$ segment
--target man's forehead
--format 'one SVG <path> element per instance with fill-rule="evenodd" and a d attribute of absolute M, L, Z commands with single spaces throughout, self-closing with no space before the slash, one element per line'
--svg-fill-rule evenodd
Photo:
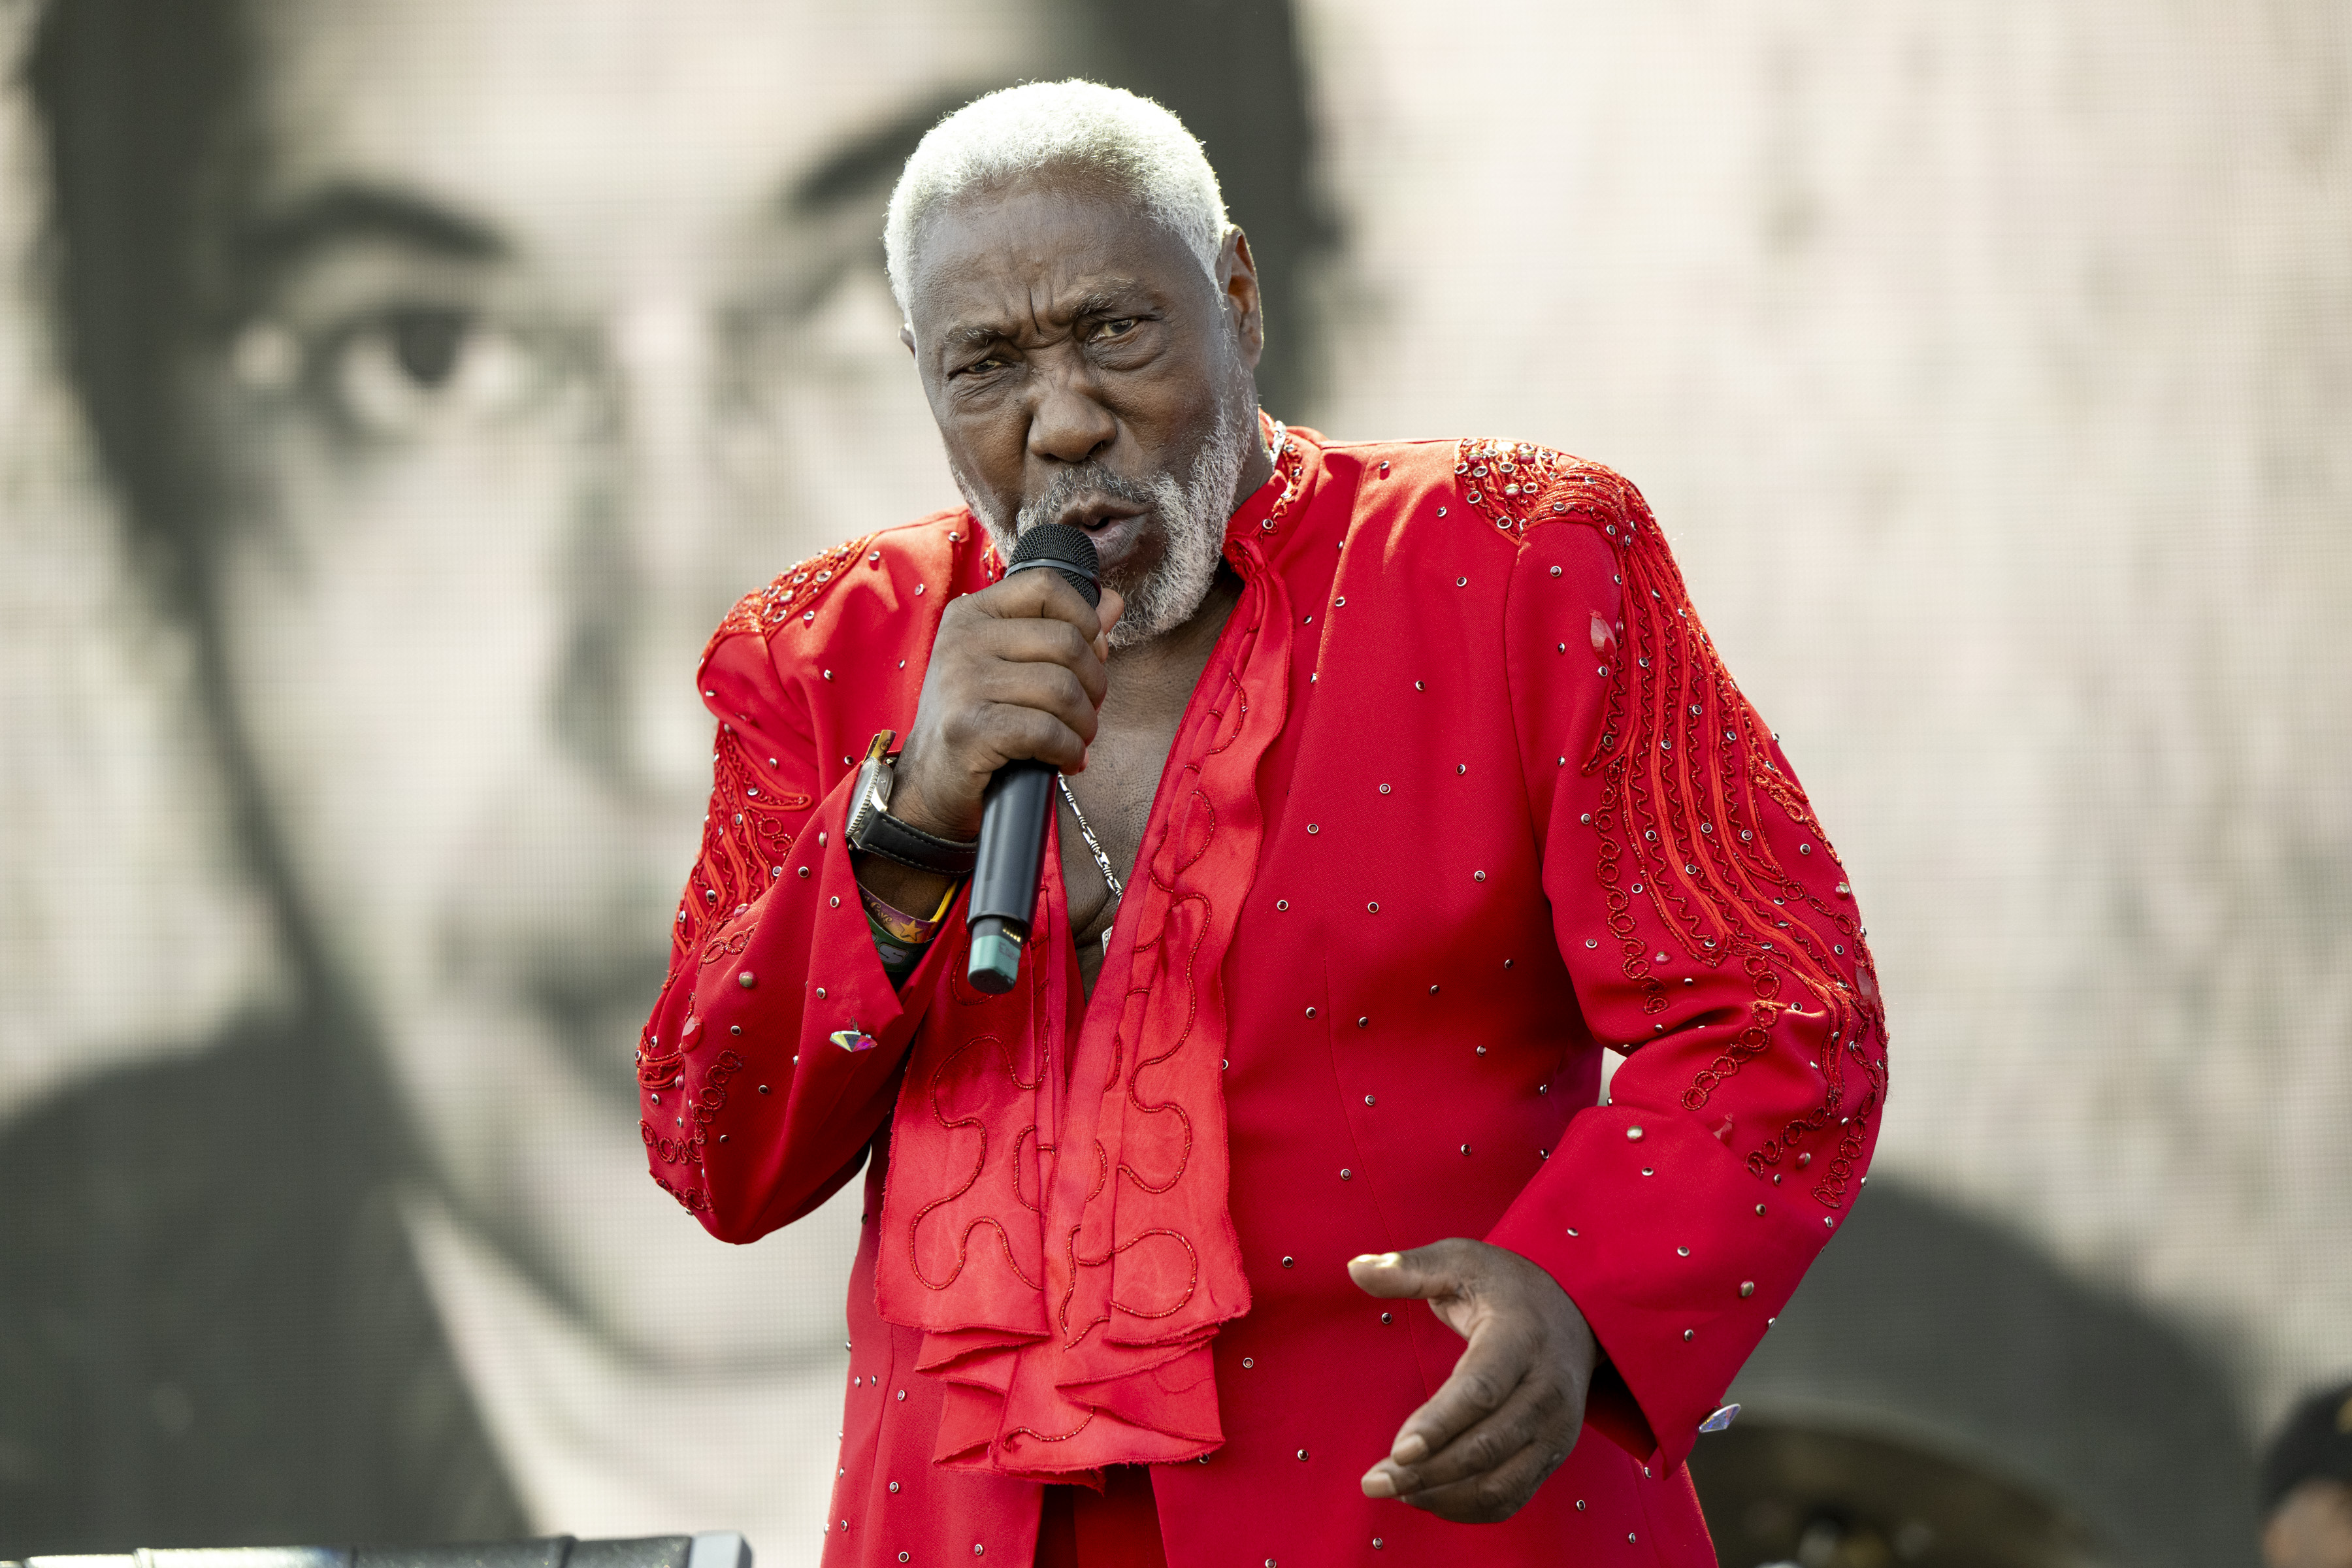
<path fill-rule="evenodd" d="M 1164 301 L 1174 292 L 1206 283 L 1200 261 L 1181 237 L 1120 192 L 1069 185 L 1058 180 L 971 195 L 944 205 L 922 224 L 915 247 L 912 289 L 919 338 L 926 327 L 943 341 L 1011 335 L 1036 322 L 1063 322 Z"/>
<path fill-rule="evenodd" d="M 891 169 L 930 116 L 977 84 L 1008 77 L 1037 58 L 1047 0 L 921 0 L 884 7 L 849 7 L 793 0 L 254 0 L 256 195 L 264 210 L 294 206 L 322 191 L 352 186 L 414 192 L 510 235 L 519 248 L 575 251 L 593 242 L 609 257 L 646 244 L 696 245 L 771 213 L 795 184 L 835 196 L 886 187 Z M 887 144 L 866 167 L 840 168 L 840 152 L 866 141 Z"/>

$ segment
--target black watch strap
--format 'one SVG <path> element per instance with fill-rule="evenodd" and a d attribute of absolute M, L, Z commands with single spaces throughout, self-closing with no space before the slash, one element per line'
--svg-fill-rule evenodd
<path fill-rule="evenodd" d="M 865 824 L 853 847 L 917 869 L 951 877 L 968 877 L 976 866 L 978 841 L 953 841 L 927 833 L 885 813 L 876 813 Z"/>

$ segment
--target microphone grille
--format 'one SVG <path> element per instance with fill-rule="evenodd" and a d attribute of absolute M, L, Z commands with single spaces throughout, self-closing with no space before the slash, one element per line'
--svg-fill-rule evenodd
<path fill-rule="evenodd" d="M 1062 574 L 1090 604 L 1099 603 L 1098 556 L 1094 542 L 1081 528 L 1061 523 L 1037 523 L 1021 532 L 1006 574 L 1039 567 L 1050 567 Z"/>

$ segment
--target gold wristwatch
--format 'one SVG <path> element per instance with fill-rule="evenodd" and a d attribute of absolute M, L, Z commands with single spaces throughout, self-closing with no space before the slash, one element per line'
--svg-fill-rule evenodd
<path fill-rule="evenodd" d="M 978 841 L 954 841 L 929 834 L 887 814 L 895 777 L 894 731 L 885 729 L 874 735 L 856 779 L 845 832 L 849 847 L 914 868 L 956 879 L 971 875 L 976 862 Z"/>

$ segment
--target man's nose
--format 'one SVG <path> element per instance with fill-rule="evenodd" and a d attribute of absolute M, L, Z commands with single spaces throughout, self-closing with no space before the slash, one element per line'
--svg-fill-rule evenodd
<path fill-rule="evenodd" d="M 564 750 L 610 787 L 625 795 L 667 802 L 695 796 L 707 785 L 710 720 L 690 687 L 697 655 L 730 592 L 717 559 L 726 502 L 712 457 L 713 356 L 709 317 L 690 297 L 663 293 L 641 299 L 617 313 L 610 330 L 599 410 L 581 448 L 574 526 L 564 569 L 568 615 L 553 701 L 556 731 Z"/>
<path fill-rule="evenodd" d="M 1102 400 L 1091 373 L 1079 354 L 1040 356 L 1029 418 L 1028 451 L 1031 458 L 1055 464 L 1077 464 L 1102 454 L 1116 440 L 1118 429 L 1118 419 Z"/>

